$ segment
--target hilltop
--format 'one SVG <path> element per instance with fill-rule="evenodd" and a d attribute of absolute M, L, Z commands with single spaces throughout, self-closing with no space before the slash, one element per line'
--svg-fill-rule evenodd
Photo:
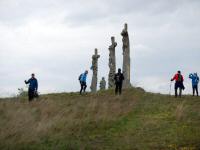
<path fill-rule="evenodd" d="M 185 96 L 182 98 L 176 98 L 166 95 L 148 93 L 139 88 L 132 88 L 124 91 L 122 96 L 116 96 L 110 90 L 93 94 L 89 93 L 85 95 L 81 96 L 77 93 L 64 93 L 43 95 L 36 101 L 29 104 L 26 97 L 18 97 L 14 98 L 0 99 L 0 149 L 29 150 L 64 150 L 89 149 L 87 150 L 119 149 L 123 150 L 130 149 L 146 150 L 169 149 L 195 150 L 200 149 L 200 97 Z"/>

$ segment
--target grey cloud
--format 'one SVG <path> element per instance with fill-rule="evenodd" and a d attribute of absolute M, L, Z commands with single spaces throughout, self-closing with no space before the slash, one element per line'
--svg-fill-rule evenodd
<path fill-rule="evenodd" d="M 186 85 L 189 86 L 190 82 L 187 78 L 188 73 L 196 71 L 200 73 L 199 66 L 200 49 L 199 40 L 200 10 L 199 12 L 200 1 L 194 0 L 171 0 L 173 1 L 161 0 L 152 1 L 146 0 L 127 0 L 123 1 L 119 0 L 113 0 L 109 1 L 87 0 L 68 1 L 62 0 L 57 1 L 49 0 L 42 1 L 20 0 L 15 1 L 9 0 L 2 0 L 0 3 L 0 68 L 1 66 L 0 75 L 0 95 L 16 92 L 17 88 L 24 87 L 23 80 L 29 77 L 32 72 L 35 72 L 38 78 L 41 92 L 78 91 L 79 85 L 77 78 L 79 74 L 85 70 L 90 68 L 92 55 L 96 46 L 102 56 L 99 60 L 99 79 L 104 75 L 107 79 L 108 71 L 108 47 L 110 43 L 110 36 L 115 36 L 118 44 L 116 49 L 117 59 L 117 67 L 121 67 L 122 59 L 122 45 L 120 33 L 124 22 L 128 22 L 131 48 L 131 57 L 132 67 L 131 78 L 134 85 L 142 86 L 149 91 L 168 93 L 169 78 L 179 69 L 183 72 L 186 79 Z M 89 75 L 88 85 L 90 84 L 91 76 L 91 71 Z"/>

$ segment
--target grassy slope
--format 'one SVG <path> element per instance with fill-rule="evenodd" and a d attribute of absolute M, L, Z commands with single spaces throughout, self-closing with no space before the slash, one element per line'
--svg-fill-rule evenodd
<path fill-rule="evenodd" d="M 46 149 L 50 150 L 73 149 L 124 149 L 154 150 L 157 149 L 200 149 L 200 98 L 195 98 L 190 96 L 186 96 L 182 99 L 170 97 L 165 95 L 146 93 L 142 90 L 133 88 L 125 91 L 121 97 L 117 97 L 113 95 L 112 91 L 101 92 L 94 95 L 90 94 L 80 96 L 77 94 L 52 94 L 41 96 L 40 101 L 35 101 L 30 104 L 26 102 L 26 98 L 15 98 L 15 100 L 0 101 L 0 149 L 22 149 L 26 150 L 33 149 Z"/>

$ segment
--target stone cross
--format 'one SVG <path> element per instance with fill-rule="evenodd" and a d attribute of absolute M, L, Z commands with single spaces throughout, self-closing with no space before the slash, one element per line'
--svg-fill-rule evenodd
<path fill-rule="evenodd" d="M 106 82 L 104 77 L 102 77 L 102 80 L 100 82 L 100 90 L 105 90 L 106 88 Z"/>
<path fill-rule="evenodd" d="M 116 70 L 116 59 L 115 52 L 115 48 L 117 45 L 117 43 L 115 41 L 115 37 L 111 37 L 111 43 L 112 43 L 109 47 L 109 65 L 108 63 L 109 67 L 110 71 L 109 69 L 108 82 L 108 88 L 113 88 L 115 87 L 115 83 L 114 78 Z"/>
<path fill-rule="evenodd" d="M 91 90 L 91 92 L 96 92 L 97 90 L 97 82 L 98 78 L 97 80 L 98 68 L 98 60 L 100 57 L 100 55 L 98 55 L 98 51 L 95 47 L 95 53 L 92 57 L 92 67 L 91 68 L 93 72 L 92 80 L 90 88 Z"/>
<path fill-rule="evenodd" d="M 127 23 L 125 23 L 124 26 L 124 28 L 121 33 L 123 45 L 122 50 L 123 48 L 123 67 L 124 79 L 125 77 L 123 85 L 124 88 L 128 88 L 131 87 L 130 78 L 130 47 L 129 42 L 128 27 Z"/>

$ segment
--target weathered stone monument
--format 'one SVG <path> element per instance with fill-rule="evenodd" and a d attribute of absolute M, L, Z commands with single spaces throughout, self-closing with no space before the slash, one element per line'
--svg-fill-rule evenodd
<path fill-rule="evenodd" d="M 105 90 L 106 88 L 106 82 L 104 77 L 102 77 L 102 80 L 100 82 L 100 90 Z"/>
<path fill-rule="evenodd" d="M 98 60 L 100 57 L 100 55 L 98 55 L 98 51 L 99 50 L 95 49 L 95 53 L 92 57 L 92 67 L 91 68 L 93 72 L 92 80 L 90 88 L 91 90 L 91 92 L 96 92 L 97 90 L 97 81 L 98 67 Z"/>
<path fill-rule="evenodd" d="M 117 45 L 117 43 L 115 41 L 115 37 L 111 37 L 111 45 L 109 47 L 109 67 L 110 71 L 109 69 L 108 82 L 108 88 L 114 88 L 115 84 L 114 78 L 116 70 L 116 59 L 115 52 L 115 48 Z"/>
<path fill-rule="evenodd" d="M 123 51 L 123 71 L 125 80 L 124 81 L 123 86 L 124 88 L 128 88 L 131 87 L 130 78 L 130 46 L 129 39 L 128 30 L 128 26 L 126 22 L 124 25 L 124 28 L 121 33 L 123 45 L 122 47 Z"/>

